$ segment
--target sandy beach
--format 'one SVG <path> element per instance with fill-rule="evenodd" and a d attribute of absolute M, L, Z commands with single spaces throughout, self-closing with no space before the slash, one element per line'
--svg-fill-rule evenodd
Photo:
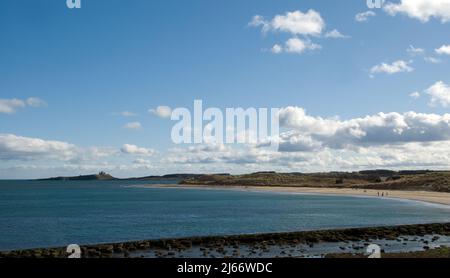
<path fill-rule="evenodd" d="M 306 194 L 335 195 L 371 197 L 400 199 L 411 200 L 443 205 L 450 205 L 450 193 L 441 192 L 419 191 L 405 191 L 383 190 L 350 189 L 346 188 L 341 189 L 337 188 L 320 188 L 298 187 L 252 186 L 215 186 L 193 185 L 145 185 L 145 187 L 173 188 L 196 189 L 227 190 L 259 191 L 266 191 L 283 193 Z"/>

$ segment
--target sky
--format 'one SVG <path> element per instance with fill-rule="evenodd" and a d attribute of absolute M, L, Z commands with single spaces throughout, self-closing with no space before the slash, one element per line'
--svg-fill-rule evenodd
<path fill-rule="evenodd" d="M 366 0 L 331 1 L 327 0 L 220 0 L 216 1 L 81 0 L 81 9 L 68 9 L 65 0 L 1 0 L 0 9 L 0 179 L 38 178 L 52 176 L 88 174 L 105 171 L 119 177 L 175 173 L 243 173 L 268 170 L 302 172 L 335 171 L 355 171 L 365 169 L 448 169 L 450 155 L 450 0 L 386 0 L 381 8 L 369 8 Z M 280 108 L 280 150 L 271 152 L 252 145 L 203 144 L 177 145 L 171 141 L 171 130 L 175 123 L 170 118 L 171 109 L 181 107 L 192 109 L 195 99 L 202 99 L 204 107 Z"/>

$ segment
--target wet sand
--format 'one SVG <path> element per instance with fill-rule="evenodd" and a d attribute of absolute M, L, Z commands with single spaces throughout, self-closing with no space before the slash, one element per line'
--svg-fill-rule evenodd
<path fill-rule="evenodd" d="M 340 188 L 323 188 L 301 187 L 289 187 L 267 186 L 216 186 L 194 185 L 157 185 L 144 185 L 138 187 L 159 188 L 171 188 L 194 189 L 228 190 L 232 190 L 270 192 L 302 194 L 309 194 L 343 196 L 352 196 L 369 197 L 386 198 L 411 200 L 450 206 L 450 193 L 442 192 L 418 191 L 379 190 Z"/>

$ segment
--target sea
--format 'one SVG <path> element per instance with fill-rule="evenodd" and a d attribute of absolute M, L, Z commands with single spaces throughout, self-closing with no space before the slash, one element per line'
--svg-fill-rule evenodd
<path fill-rule="evenodd" d="M 176 181 L 10 181 L 2 180 L 0 184 L 0 250 L 4 251 L 30 248 L 57 247 L 73 244 L 92 244 L 142 240 L 196 236 L 250 234 L 361 227 L 427 223 L 450 222 L 450 207 L 419 202 L 384 198 L 313 195 L 269 192 L 255 192 L 239 190 L 222 190 L 167 188 L 147 188 L 143 184 L 170 184 Z"/>

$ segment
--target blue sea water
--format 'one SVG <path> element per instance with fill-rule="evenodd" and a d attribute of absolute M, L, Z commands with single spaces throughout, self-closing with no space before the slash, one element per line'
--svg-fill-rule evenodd
<path fill-rule="evenodd" d="M 450 222 L 450 208 L 443 206 L 430 205 L 418 202 L 373 198 L 366 198 L 285 194 L 277 193 L 216 190 L 142 188 L 131 185 L 147 184 L 151 182 L 119 181 L 0 181 L 0 250 L 7 250 L 39 247 L 64 246 L 72 243 L 88 244 L 136 240 L 196 236 L 278 232 L 353 227 L 442 222 Z"/>

